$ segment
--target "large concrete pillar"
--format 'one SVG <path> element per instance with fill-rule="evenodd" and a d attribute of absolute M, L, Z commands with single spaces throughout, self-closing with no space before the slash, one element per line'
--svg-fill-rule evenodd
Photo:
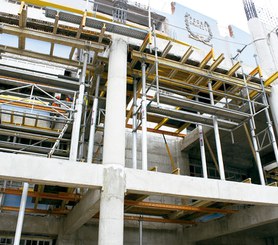
<path fill-rule="evenodd" d="M 277 66 L 275 63 L 274 58 L 274 54 L 272 54 L 271 46 L 268 39 L 266 31 L 262 23 L 257 17 L 249 19 L 248 24 L 249 29 L 252 35 L 259 61 L 259 64 L 261 67 L 265 78 L 271 75 L 276 71 L 277 71 Z"/>
<path fill-rule="evenodd" d="M 277 134 L 278 132 L 278 82 L 275 82 L 272 84 L 271 93 L 269 97 L 269 101 L 270 107 L 272 114 L 275 127 Z"/>
<path fill-rule="evenodd" d="M 123 245 L 124 221 L 124 206 L 125 178 L 124 170 L 125 160 L 125 127 L 126 105 L 126 84 L 127 62 L 127 43 L 123 40 L 119 38 L 118 39 L 114 39 L 110 51 L 109 59 L 106 110 L 104 136 L 103 163 L 105 167 L 104 172 L 104 178 L 103 187 L 101 195 L 100 208 L 99 231 L 99 245 Z"/>

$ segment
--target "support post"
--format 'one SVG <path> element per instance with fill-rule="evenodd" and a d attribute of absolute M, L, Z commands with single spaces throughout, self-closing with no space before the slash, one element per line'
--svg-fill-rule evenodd
<path fill-rule="evenodd" d="M 133 140 L 132 156 L 133 160 L 133 169 L 137 169 L 137 80 L 134 76 L 133 81 L 133 130 L 132 132 Z"/>
<path fill-rule="evenodd" d="M 143 170 L 147 170 L 148 169 L 147 162 L 147 117 L 146 98 L 146 65 L 144 61 L 142 63 L 142 98 L 141 107 L 142 133 L 142 168 Z"/>
<path fill-rule="evenodd" d="M 217 117 L 215 116 L 213 116 L 213 122 L 214 130 L 216 145 L 217 152 L 218 162 L 220 177 L 221 180 L 225 180 L 225 173 L 223 160 L 221 144 L 219 132 Z M 208 85 L 210 92 L 210 96 L 211 104 L 214 105 L 214 102 L 213 93 L 211 81 L 208 84 Z"/>
<path fill-rule="evenodd" d="M 100 203 L 99 232 L 98 243 L 100 245 L 123 245 L 124 223 L 124 205 L 125 183 L 125 175 L 124 171 L 125 161 L 125 128 L 126 106 L 126 85 L 127 63 L 127 44 L 122 38 L 115 38 L 112 43 L 109 56 L 108 79 L 106 106 L 106 112 L 104 134 L 103 161 L 104 169 L 103 184 Z"/>
<path fill-rule="evenodd" d="M 20 241 L 22 230 L 24 218 L 26 204 L 28 193 L 29 184 L 25 182 L 23 185 L 23 190 L 21 199 L 20 206 L 17 223 L 15 236 L 14 241 L 14 245 L 19 245 L 20 243 Z"/>
<path fill-rule="evenodd" d="M 204 137 L 203 126 L 199 124 L 198 126 L 199 136 L 199 140 L 201 156 L 202 167 L 203 175 L 204 178 L 208 178 L 207 167 L 206 159 L 205 148 Z M 199 101 L 198 97 L 196 97 L 196 101 Z M 197 113 L 200 114 L 200 112 Z"/>
<path fill-rule="evenodd" d="M 85 101 L 84 109 L 83 107 L 84 111 L 83 122 L 81 125 L 81 133 L 80 140 L 79 151 L 78 156 L 79 154 L 79 159 L 82 160 L 84 159 L 84 155 L 85 139 L 86 126 L 87 118 L 87 114 L 86 116 L 88 101 L 87 103 L 88 99 L 88 96 L 86 92 L 84 99 Z"/>
<path fill-rule="evenodd" d="M 141 220 L 139 220 L 139 244 L 142 245 L 143 245 L 143 221 Z"/>
<path fill-rule="evenodd" d="M 154 42 L 155 56 L 155 72 L 156 88 L 156 96 L 157 104 L 159 107 L 160 102 L 159 91 L 159 81 L 158 64 L 158 53 L 157 40 L 155 30 L 155 24 L 153 27 Z"/>
<path fill-rule="evenodd" d="M 80 84 L 79 89 L 79 95 L 76 104 L 76 110 L 77 112 L 75 113 L 73 127 L 71 141 L 70 156 L 70 160 L 75 161 L 77 160 L 78 149 L 80 133 L 81 120 L 84 100 L 85 86 L 85 82 L 87 65 L 88 57 L 88 52 L 84 52 L 84 58 L 82 72 L 79 81 Z"/>
<path fill-rule="evenodd" d="M 204 178 L 208 178 L 207 167 L 206 160 L 205 147 L 203 133 L 203 129 L 202 125 L 198 125 L 199 135 L 199 139 L 201 155 L 202 168 L 203 172 L 203 176 Z"/>
<path fill-rule="evenodd" d="M 255 130 L 253 122 L 253 120 L 249 119 L 251 133 L 253 145 L 254 147 L 256 158 L 255 158 L 257 165 L 258 170 L 261 184 L 264 185 L 265 185 L 265 180 L 263 171 L 262 166 L 261 159 L 260 157 L 258 145 L 256 137 Z"/>
<path fill-rule="evenodd" d="M 94 152 L 94 143 L 96 126 L 96 122 L 98 105 L 99 83 L 100 85 L 100 74 L 98 74 L 97 77 L 96 82 L 95 95 L 92 108 L 91 123 L 89 139 L 88 151 L 87 156 L 87 162 L 92 164 Z"/>

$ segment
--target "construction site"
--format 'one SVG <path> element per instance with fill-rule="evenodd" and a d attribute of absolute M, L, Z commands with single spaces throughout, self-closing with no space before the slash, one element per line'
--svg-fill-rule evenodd
<path fill-rule="evenodd" d="M 243 9 L 250 34 L 232 26 L 227 27 L 227 37 L 222 37 L 216 20 L 177 3 L 169 3 L 169 13 L 157 11 L 142 3 L 123 0 L 56 1 L 52 0 L 0 0 L 0 245 L 136 245 L 278 245 L 278 151 L 277 147 L 278 109 L 278 17 L 257 5 L 256 0 L 243 0 Z"/>

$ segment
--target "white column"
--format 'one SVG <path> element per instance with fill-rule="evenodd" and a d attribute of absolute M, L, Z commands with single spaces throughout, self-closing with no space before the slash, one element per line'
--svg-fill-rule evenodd
<path fill-rule="evenodd" d="M 103 188 L 101 194 L 98 245 L 123 245 L 124 221 L 124 203 L 125 181 L 124 167 L 125 163 L 125 128 L 126 106 L 126 85 L 127 63 L 127 44 L 124 40 L 120 39 L 114 39 L 110 51 L 108 73 L 108 79 L 105 123 L 104 136 L 103 163 L 105 167 L 104 172 Z"/>
<path fill-rule="evenodd" d="M 25 182 L 23 185 L 23 189 L 20 206 L 17 223 L 15 236 L 14 241 L 14 245 L 18 245 L 20 244 L 20 240 L 22 231 L 23 224 L 25 211 L 26 203 L 28 195 L 28 192 L 29 184 Z"/>
<path fill-rule="evenodd" d="M 77 160 L 78 149 L 80 133 L 81 122 L 84 99 L 85 87 L 85 83 L 87 64 L 88 56 L 88 52 L 84 52 L 84 58 L 82 72 L 79 80 L 80 84 L 79 91 L 79 95 L 76 104 L 76 111 L 77 111 L 74 116 L 74 121 L 73 125 L 71 141 L 70 156 L 70 160 L 75 161 Z"/>
<path fill-rule="evenodd" d="M 267 35 L 267 31 L 262 22 L 257 18 L 253 18 L 248 21 L 248 26 L 253 38 L 257 53 L 258 54 L 259 62 L 263 72 L 264 72 L 264 76 L 268 77 L 276 71 L 277 71 L 277 64 L 275 64 L 274 55 L 271 50 L 270 44 Z"/>

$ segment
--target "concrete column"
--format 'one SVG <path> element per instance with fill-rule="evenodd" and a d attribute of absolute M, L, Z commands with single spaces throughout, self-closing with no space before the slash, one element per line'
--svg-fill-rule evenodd
<path fill-rule="evenodd" d="M 270 107 L 272 114 L 275 127 L 276 131 L 277 134 L 278 130 L 278 82 L 274 82 L 272 85 L 271 89 L 271 93 L 269 97 L 269 101 Z"/>
<path fill-rule="evenodd" d="M 261 21 L 257 18 L 253 18 L 248 21 L 248 26 L 253 38 L 257 53 L 258 54 L 259 62 L 264 74 L 264 76 L 268 77 L 276 71 L 277 71 L 277 64 L 275 64 L 274 56 L 272 53 L 271 47 L 267 36 L 267 32 Z"/>
<path fill-rule="evenodd" d="M 124 221 L 124 208 L 125 176 L 124 172 L 125 158 L 125 128 L 126 106 L 126 84 L 127 62 L 127 43 L 121 39 L 114 39 L 111 48 L 109 58 L 108 79 L 105 122 L 103 156 L 103 163 L 105 166 L 104 173 L 103 188 L 101 194 L 99 228 L 99 245 L 107 245 L 111 244 L 116 245 L 123 245 Z"/>

